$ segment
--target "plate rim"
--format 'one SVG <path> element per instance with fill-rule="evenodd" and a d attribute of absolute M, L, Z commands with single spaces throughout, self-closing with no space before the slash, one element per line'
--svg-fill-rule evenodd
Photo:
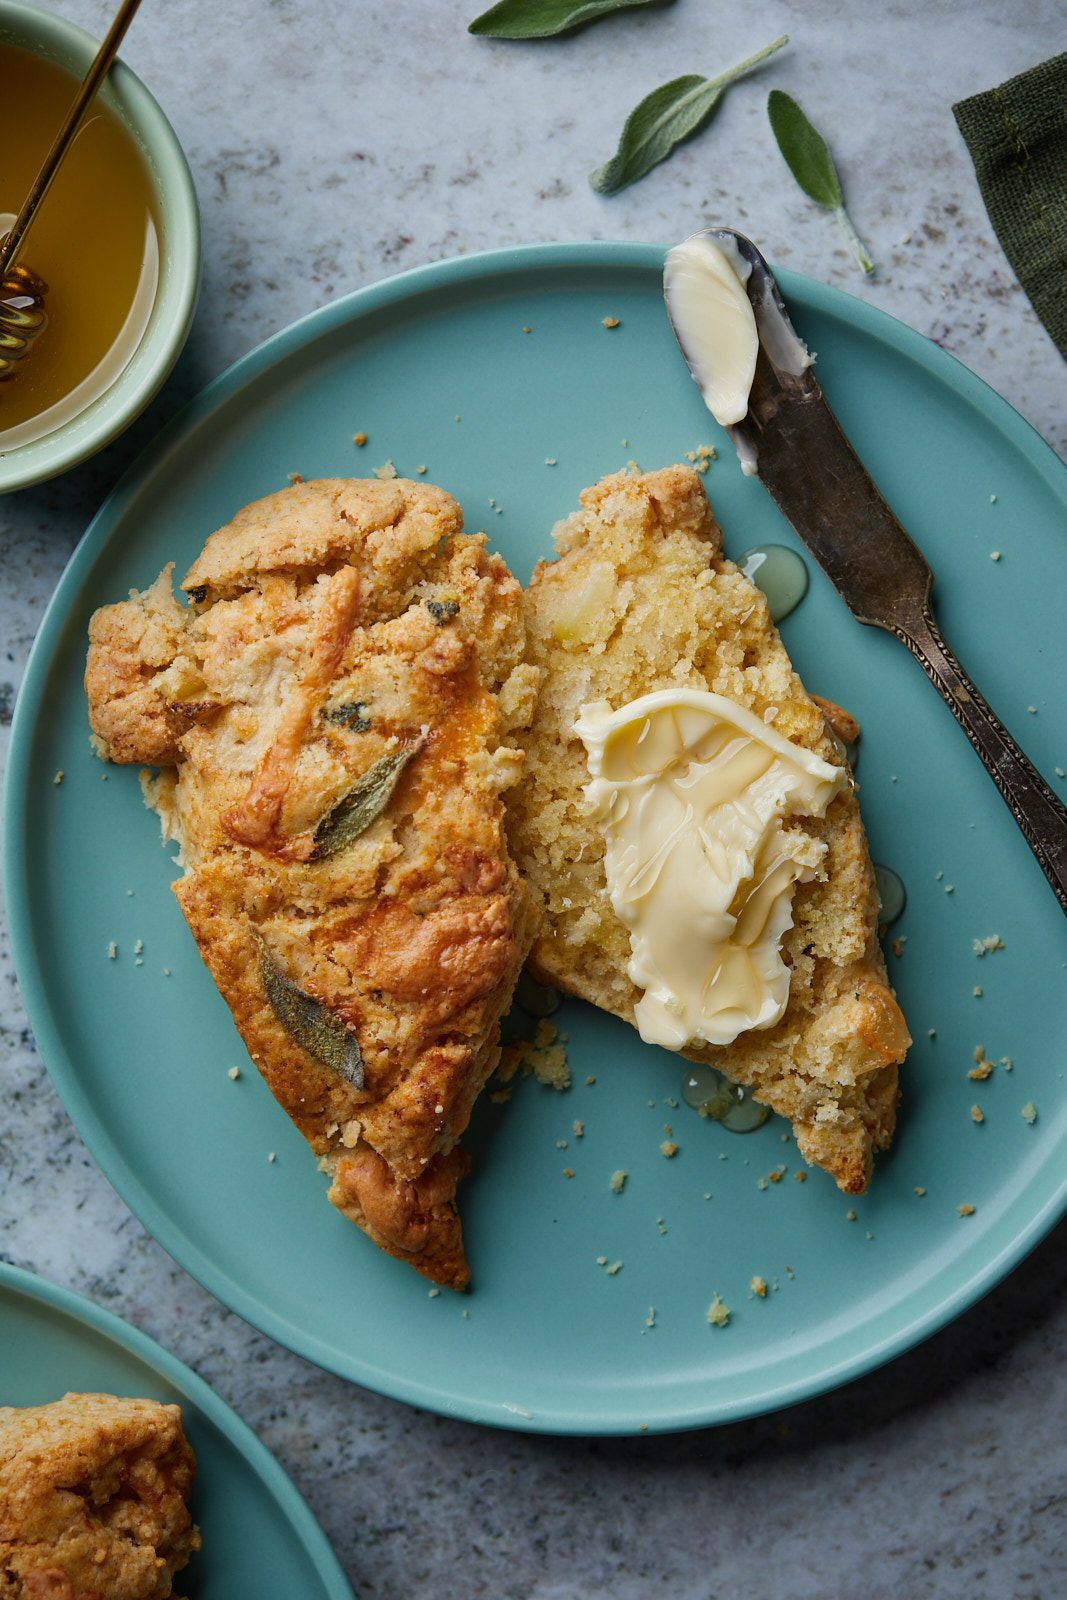
<path fill-rule="evenodd" d="M 509 247 L 433 262 L 368 285 L 308 313 L 248 351 L 203 388 L 140 453 L 99 508 L 73 552 L 43 615 L 16 701 L 4 787 L 2 839 L 12 953 L 27 1015 L 53 1083 L 91 1155 L 131 1212 L 182 1268 L 253 1327 L 340 1378 L 421 1409 L 511 1431 L 595 1437 L 690 1430 L 759 1416 L 824 1394 L 885 1365 L 960 1317 L 1025 1259 L 1067 1210 L 1067 1175 L 1025 1226 L 962 1285 L 921 1315 L 848 1358 L 833 1358 L 816 1372 L 782 1381 L 759 1395 L 712 1402 L 708 1395 L 642 1421 L 628 1412 L 610 1417 L 560 1408 L 530 1418 L 501 1414 L 498 1405 L 454 1394 L 363 1359 L 345 1359 L 312 1330 L 295 1324 L 251 1290 L 238 1284 L 174 1223 L 132 1172 L 85 1095 L 54 1023 L 34 954 L 25 859 L 17 844 L 23 832 L 35 708 L 63 634 L 55 621 L 69 618 L 69 598 L 108 542 L 112 528 L 216 413 L 268 370 L 332 330 L 420 296 L 468 282 L 544 268 L 565 272 L 627 269 L 659 272 L 667 246 L 650 242 L 588 240 Z M 949 352 L 882 309 L 830 285 L 784 270 L 776 271 L 786 301 L 804 299 L 808 307 L 840 320 L 912 361 L 995 424 L 1054 493 L 1067 498 L 1067 465 L 1013 406 Z"/>
<path fill-rule="evenodd" d="M 295 1484 L 269 1449 L 237 1412 L 186 1364 L 146 1333 L 72 1289 L 0 1259 L 0 1295 L 9 1290 L 38 1305 L 46 1306 L 134 1356 L 215 1426 L 238 1451 L 289 1522 L 332 1600 L 353 1600 L 353 1592 L 332 1545 Z"/>

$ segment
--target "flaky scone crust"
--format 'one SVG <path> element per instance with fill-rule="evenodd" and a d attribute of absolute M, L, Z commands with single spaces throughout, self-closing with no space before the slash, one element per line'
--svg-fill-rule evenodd
<path fill-rule="evenodd" d="M 143 1399 L 125 1399 L 106 1394 L 68 1394 L 59 1401 L 25 1408 L 0 1407 L 0 1592 L 6 1600 L 161 1600 L 173 1595 L 172 1579 L 201 1545 L 187 1505 L 195 1474 L 195 1458 L 184 1434 L 180 1407 Z"/>
<path fill-rule="evenodd" d="M 500 795 L 516 778 L 523 756 L 505 737 L 509 726 L 530 713 L 521 590 L 481 536 L 464 536 L 457 502 L 433 485 L 398 479 L 300 482 L 246 508 L 213 536 L 182 582 L 192 608 L 173 600 L 168 571 L 147 591 L 94 616 L 86 681 L 92 727 L 114 760 L 165 764 L 149 793 L 169 833 L 181 841 L 185 874 L 173 888 L 198 945 L 260 1072 L 332 1177 L 329 1198 L 385 1251 L 441 1283 L 461 1288 L 468 1277 L 454 1195 L 467 1158 L 454 1146 L 498 1057 L 498 1025 L 533 937 L 532 903 L 505 848 Z M 278 1018 L 264 976 L 265 960 L 358 1039 L 364 1078 L 361 1088 L 296 1043 Z M 401 764 L 384 810 L 341 852 L 324 856 L 315 831 L 361 777 L 395 760 Z"/>
<path fill-rule="evenodd" d="M 523 742 L 528 758 L 520 784 L 509 801 L 509 830 L 515 857 L 547 913 L 530 961 L 534 974 L 633 1023 L 639 993 L 627 975 L 630 936 L 606 897 L 603 834 L 588 816 L 581 789 L 589 780 L 585 748 L 573 728 L 582 703 L 605 700 L 616 708 L 659 687 L 707 688 L 773 720 L 774 730 L 836 765 L 843 751 L 827 722 L 847 716 L 827 701 L 817 706 L 792 669 L 761 594 L 721 552 L 721 537 L 696 472 L 679 465 L 644 475 L 620 472 L 582 493 L 581 508 L 554 530 L 560 559 L 537 566 L 527 597 L 528 661 L 541 672 L 538 709 Z M 792 926 L 782 944 L 791 975 L 788 1010 L 775 1028 L 745 1032 L 730 1045 L 685 1051 L 687 1058 L 711 1063 L 790 1120 L 805 1158 L 825 1168 L 847 1193 L 862 1193 L 870 1175 L 873 1152 L 890 1144 L 898 1098 L 898 1066 L 911 1040 L 888 983 L 877 935 L 878 901 L 854 788 L 849 785 L 832 804 L 824 821 L 802 817 L 789 822 L 826 845 L 821 875 L 795 889 Z"/>

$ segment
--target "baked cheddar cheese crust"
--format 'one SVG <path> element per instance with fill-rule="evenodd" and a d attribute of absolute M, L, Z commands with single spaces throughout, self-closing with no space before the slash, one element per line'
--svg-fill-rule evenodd
<path fill-rule="evenodd" d="M 525 665 L 521 589 L 483 538 L 463 535 L 460 508 L 443 490 L 416 481 L 302 481 L 247 507 L 211 537 L 182 582 L 189 606 L 173 598 L 169 567 L 149 589 L 93 615 L 86 679 L 90 718 L 100 753 L 114 761 L 157 765 L 146 795 L 181 848 L 177 900 L 253 1060 L 332 1178 L 328 1198 L 383 1250 L 439 1283 L 461 1289 L 468 1279 L 454 1192 L 469 1163 L 457 1142 L 498 1056 L 499 1023 L 533 938 L 532 902 L 505 847 L 501 794 L 515 781 L 524 757 L 507 736 L 532 713 L 534 676 Z"/>

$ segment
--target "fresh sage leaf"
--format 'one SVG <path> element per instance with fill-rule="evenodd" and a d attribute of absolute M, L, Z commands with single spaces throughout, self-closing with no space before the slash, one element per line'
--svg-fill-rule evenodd
<path fill-rule="evenodd" d="M 365 702 L 353 701 L 326 708 L 322 713 L 323 720 L 335 726 L 344 726 L 357 733 L 366 732 L 371 726 L 371 720 L 364 715 L 367 708 Z"/>
<path fill-rule="evenodd" d="M 362 1089 L 364 1078 L 363 1064 L 357 1038 L 324 1004 L 302 990 L 275 965 L 260 934 L 253 932 L 259 950 L 261 981 L 274 1014 L 281 1025 L 295 1042 L 321 1063 L 337 1073 L 356 1089 Z"/>
<path fill-rule="evenodd" d="M 677 145 L 697 132 L 711 114 L 728 83 L 750 70 L 788 42 L 788 36 L 783 36 L 714 79 L 689 74 L 675 79 L 653 91 L 640 102 L 625 123 L 616 154 L 607 163 L 590 174 L 589 183 L 599 194 L 612 194 L 636 181 L 669 155 Z"/>
<path fill-rule="evenodd" d="M 468 25 L 468 32 L 476 35 L 508 39 L 541 38 L 564 33 L 617 11 L 648 4 L 650 0 L 500 0 Z M 660 0 L 661 5 L 673 0 Z"/>
<path fill-rule="evenodd" d="M 460 603 L 457 599 L 434 600 L 427 599 L 424 604 L 438 626 L 443 626 L 457 615 L 460 610 Z"/>
<path fill-rule="evenodd" d="M 872 272 L 873 265 L 846 212 L 839 178 L 828 146 L 797 103 L 785 92 L 775 89 L 770 91 L 767 110 L 771 128 L 781 153 L 798 185 L 808 197 L 821 206 L 833 211 L 843 229 L 856 259 L 865 272 Z"/>
<path fill-rule="evenodd" d="M 391 796 L 401 773 L 420 747 L 408 746 L 386 754 L 369 768 L 318 823 L 314 835 L 316 859 L 323 859 L 336 855 L 350 846 L 383 811 Z"/>

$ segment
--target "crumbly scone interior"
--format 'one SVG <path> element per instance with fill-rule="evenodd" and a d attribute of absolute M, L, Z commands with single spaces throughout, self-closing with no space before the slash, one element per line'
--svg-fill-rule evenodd
<path fill-rule="evenodd" d="M 516 778 L 524 757 L 509 735 L 531 715 L 537 674 L 525 664 L 521 590 L 481 536 L 465 536 L 456 501 L 431 485 L 398 480 L 300 482 L 246 509 L 211 538 L 183 581 L 190 608 L 173 599 L 169 569 L 147 591 L 95 615 L 86 683 L 94 729 L 111 759 L 162 765 L 146 789 L 168 835 L 180 841 L 184 875 L 173 887 L 200 949 L 261 1073 L 332 1176 L 330 1199 L 384 1249 L 439 1282 L 461 1287 L 467 1276 L 453 1194 L 467 1157 L 455 1144 L 498 1057 L 499 1024 L 533 935 L 532 903 L 505 848 L 500 795 Z M 272 972 L 317 1004 L 358 1043 L 360 1069 L 346 1076 L 293 1040 L 271 1004 Z M 356 832 L 327 848 L 323 826 L 350 813 L 358 799 Z"/>
<path fill-rule="evenodd" d="M 195 1459 L 183 1431 L 180 1407 L 143 1399 L 126 1399 L 107 1394 L 69 1394 L 52 1403 L 24 1408 L 0 1407 L 0 1594 L 13 1600 L 23 1597 L 105 1595 L 116 1600 L 161 1600 L 173 1594 L 172 1580 L 202 1543 L 187 1506 L 195 1474 Z"/>
<path fill-rule="evenodd" d="M 837 765 L 843 748 L 791 666 L 760 592 L 721 552 L 721 537 L 697 473 L 680 466 L 646 474 L 618 473 L 582 493 L 581 507 L 553 530 L 559 560 L 538 565 L 527 595 L 528 661 L 542 673 L 535 720 L 520 740 L 528 755 L 520 784 L 508 800 L 509 830 L 514 855 L 547 915 L 529 962 L 535 975 L 632 1022 L 639 992 L 628 977 L 629 935 L 606 894 L 604 833 L 592 820 L 582 791 L 589 778 L 585 749 L 573 726 L 583 704 L 606 700 L 616 709 L 653 690 L 672 686 L 712 690 L 755 713 L 785 737 Z M 887 980 L 877 934 L 878 897 L 853 785 L 836 797 L 824 818 L 794 817 L 784 823 L 808 836 L 819 864 L 812 880 L 797 885 L 781 953 L 791 972 L 785 1016 L 773 1028 L 744 1032 L 730 1045 L 685 1051 L 690 1059 L 709 1062 L 791 1121 L 800 1149 L 850 1193 L 862 1192 L 870 1173 L 872 1153 L 891 1140 L 898 1096 L 897 1066 L 911 1041 Z"/>

